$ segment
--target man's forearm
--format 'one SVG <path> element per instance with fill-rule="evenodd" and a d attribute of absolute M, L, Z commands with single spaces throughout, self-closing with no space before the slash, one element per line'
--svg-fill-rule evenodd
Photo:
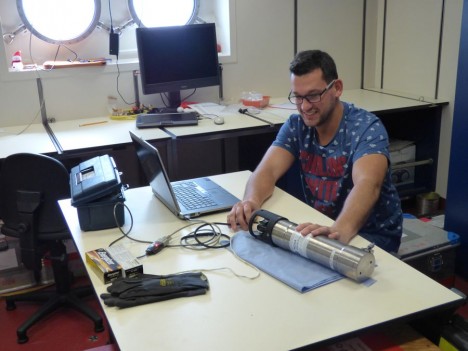
<path fill-rule="evenodd" d="M 356 235 L 365 223 L 380 195 L 380 187 L 369 187 L 367 184 L 362 186 L 355 186 L 348 196 L 341 212 L 333 225 L 341 234 L 346 236 L 349 240 Z"/>
<path fill-rule="evenodd" d="M 256 204 L 260 207 L 272 194 L 275 186 L 275 179 L 272 177 L 265 174 L 254 172 L 249 179 L 246 187 L 243 199 L 247 201 L 251 201 Z"/>

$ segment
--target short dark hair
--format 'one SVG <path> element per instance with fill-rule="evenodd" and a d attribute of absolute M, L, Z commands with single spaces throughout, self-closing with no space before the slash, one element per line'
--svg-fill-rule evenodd
<path fill-rule="evenodd" d="M 338 78 L 338 75 L 335 63 L 332 57 L 328 53 L 318 50 L 305 50 L 297 53 L 291 63 L 289 68 L 291 73 L 297 76 L 304 75 L 311 72 L 316 69 L 322 69 L 323 79 L 328 83 L 333 80 Z"/>

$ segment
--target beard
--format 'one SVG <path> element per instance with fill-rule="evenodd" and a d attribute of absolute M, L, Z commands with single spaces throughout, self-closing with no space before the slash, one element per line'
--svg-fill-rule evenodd
<path fill-rule="evenodd" d="M 321 109 L 314 107 L 312 107 L 307 110 L 302 110 L 302 107 L 299 111 L 304 122 L 308 127 L 320 127 L 326 124 L 332 118 L 332 114 L 334 110 L 335 104 L 336 106 L 336 101 L 328 104 Z"/>

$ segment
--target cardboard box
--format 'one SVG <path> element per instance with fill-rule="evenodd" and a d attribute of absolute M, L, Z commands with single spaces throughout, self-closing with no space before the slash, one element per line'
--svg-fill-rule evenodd
<path fill-rule="evenodd" d="M 120 277 L 132 277 L 143 272 L 143 265 L 134 257 L 121 245 L 116 245 L 106 249 L 102 248 L 86 252 L 86 262 L 98 276 L 104 284 L 108 284 Z"/>
<path fill-rule="evenodd" d="M 122 269 L 122 273 L 123 277 L 133 277 L 143 273 L 143 266 L 138 259 L 133 256 L 123 245 L 114 245 L 114 246 L 107 248 L 107 252 L 121 265 Z"/>
<path fill-rule="evenodd" d="M 86 262 L 103 282 L 105 284 L 111 283 L 114 280 L 122 276 L 122 272 L 121 267 L 110 255 L 105 249 L 102 248 L 86 252 Z"/>
<path fill-rule="evenodd" d="M 396 186 L 414 183 L 414 176 L 415 168 L 414 166 L 402 167 L 393 167 L 396 166 L 404 165 L 405 163 L 414 162 L 416 154 L 416 146 L 413 141 L 397 140 L 391 140 L 389 149 L 390 153 L 390 158 L 392 165 L 392 180 Z"/>

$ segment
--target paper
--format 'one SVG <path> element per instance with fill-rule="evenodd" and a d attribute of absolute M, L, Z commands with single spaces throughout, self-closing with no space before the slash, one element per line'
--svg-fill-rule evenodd
<path fill-rule="evenodd" d="M 225 106 L 214 103 L 200 103 L 196 104 L 192 104 L 188 105 L 189 107 L 197 112 L 204 117 L 213 118 L 220 115 L 225 109 L 226 108 Z"/>

